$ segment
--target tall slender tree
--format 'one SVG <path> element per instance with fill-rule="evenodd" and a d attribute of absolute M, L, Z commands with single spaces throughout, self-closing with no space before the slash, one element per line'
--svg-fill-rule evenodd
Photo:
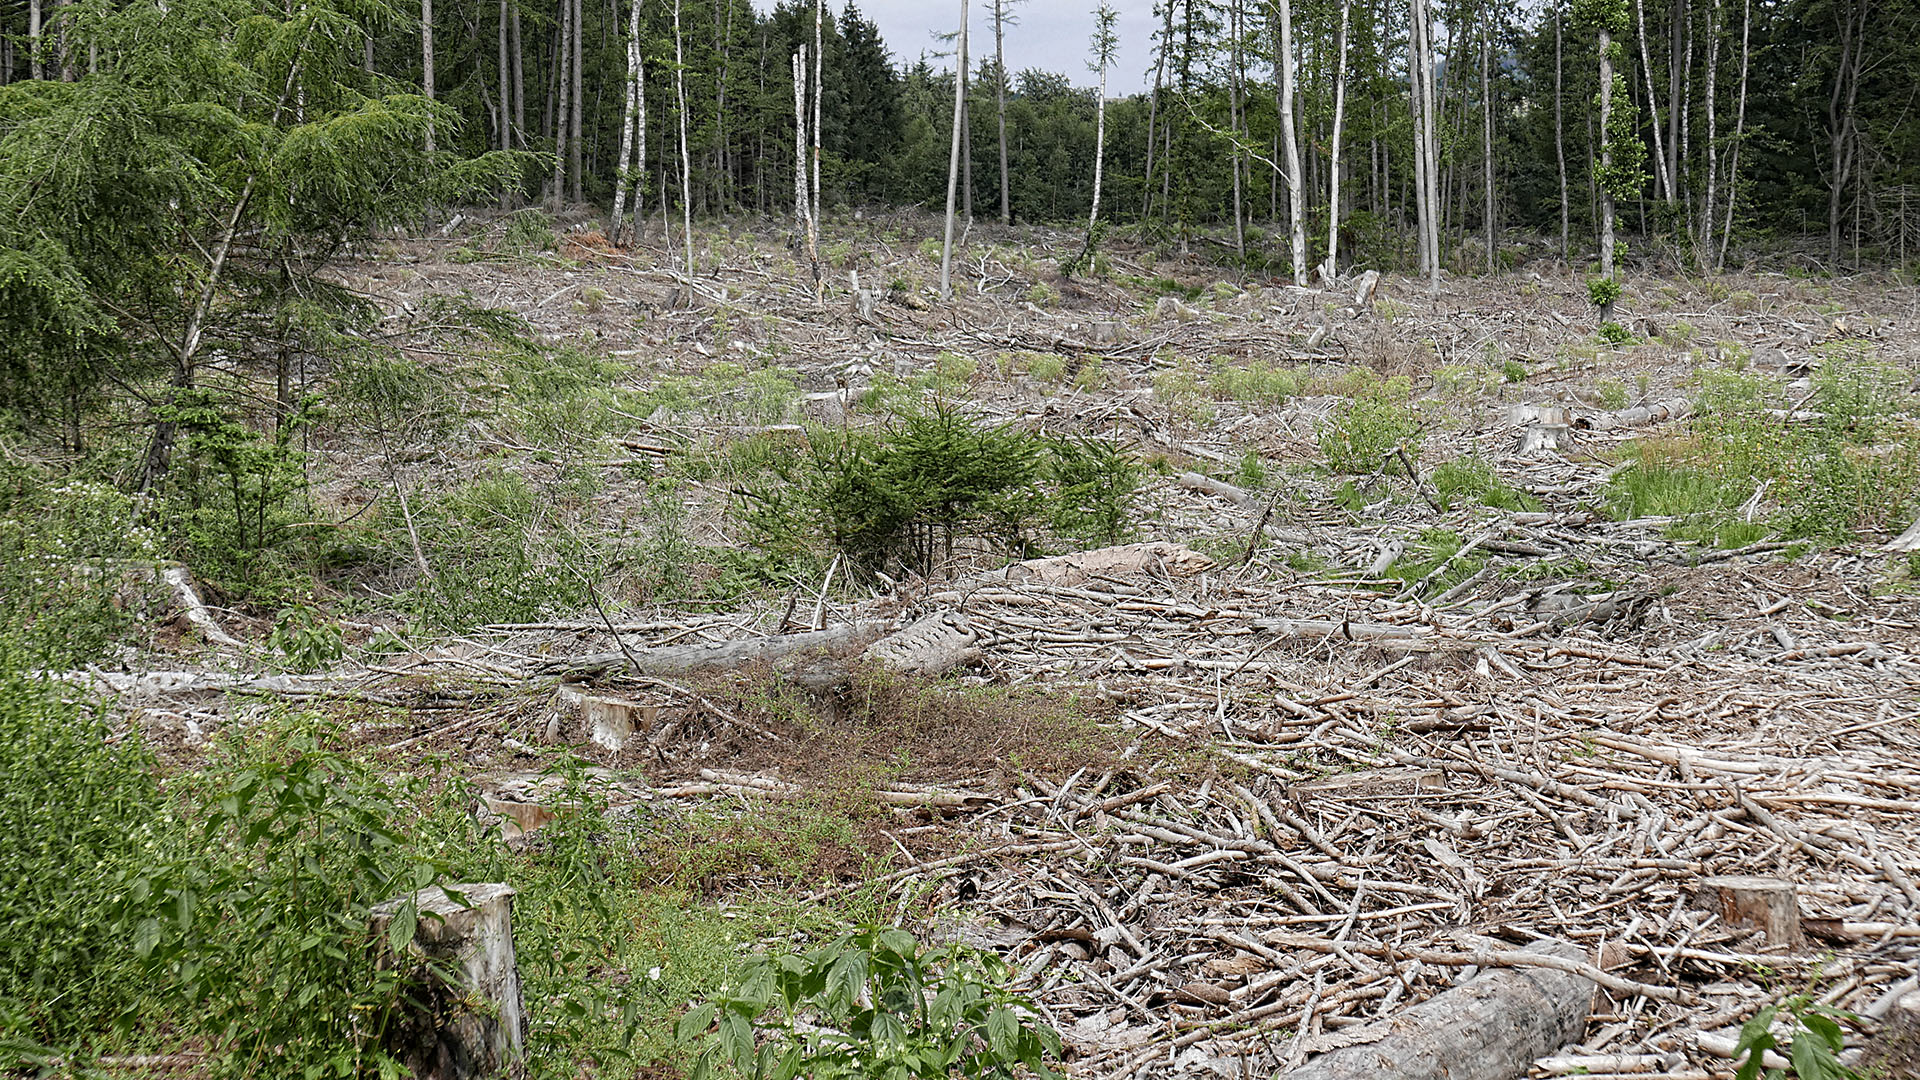
<path fill-rule="evenodd" d="M 967 68 L 967 47 L 968 7 L 967 0 L 960 0 L 960 19 L 957 41 L 952 130 L 941 266 L 941 294 L 943 301 L 952 299 L 951 268 L 955 224 L 956 200 L 961 170 L 962 127 L 965 122 L 965 72 Z"/>
<path fill-rule="evenodd" d="M 421 42 L 423 66 L 422 83 L 423 96 L 431 102 L 435 97 L 434 15 L 432 0 L 421 0 Z M 426 129 L 424 144 L 428 153 L 435 150 L 435 136 L 434 127 L 430 122 Z"/>
<path fill-rule="evenodd" d="M 1304 198 L 1301 181 L 1301 159 L 1295 117 L 1295 59 L 1293 49 L 1292 14 L 1291 0 L 1277 0 L 1278 21 L 1274 63 L 1280 89 L 1280 119 L 1290 216 L 1290 249 L 1293 279 L 1296 285 L 1305 286 L 1308 274 Z"/>
<path fill-rule="evenodd" d="M 690 279 L 695 273 L 693 241 L 691 231 L 691 165 L 687 129 L 688 102 L 685 85 L 685 66 L 681 20 L 681 0 L 675 0 L 673 18 L 675 57 L 675 79 L 681 176 L 681 186 L 685 256 L 684 270 Z"/>
<path fill-rule="evenodd" d="M 995 91 L 998 140 L 1000 192 L 1000 217 L 1003 225 L 1010 225 L 1012 220 L 1010 193 L 1006 93 L 1009 76 L 1004 61 L 1004 40 L 1006 27 L 1017 22 L 1010 9 L 1023 0 L 993 0 L 992 12 L 995 42 Z"/>
<path fill-rule="evenodd" d="M 1335 70 L 1335 101 L 1331 135 L 1327 251 L 1322 270 L 1322 279 L 1331 285 L 1338 275 L 1339 234 L 1341 223 L 1341 201 L 1342 141 L 1345 123 L 1351 6 L 1352 0 L 1340 0 L 1340 18 L 1338 36 L 1338 58 Z"/>

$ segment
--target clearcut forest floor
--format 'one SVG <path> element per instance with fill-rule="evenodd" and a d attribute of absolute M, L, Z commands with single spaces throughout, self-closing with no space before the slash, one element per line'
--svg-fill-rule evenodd
<path fill-rule="evenodd" d="M 1354 281 L 1306 290 L 1120 246 L 1100 279 L 1061 280 L 1054 268 L 1077 238 L 1044 230 L 974 228 L 955 267 L 960 299 L 940 305 L 930 218 L 836 220 L 823 301 L 777 236 L 705 228 L 694 281 L 679 280 L 659 239 L 620 253 L 593 231 L 561 229 L 555 250 L 508 253 L 505 222 L 489 217 L 358 251 L 340 281 L 374 298 L 421 365 L 457 362 L 469 346 L 423 314 L 436 293 L 518 313 L 538 338 L 610 360 L 617 394 L 574 442 L 503 435 L 472 407 L 458 436 L 406 460 L 421 502 L 487 467 L 591 473 L 579 523 L 647 522 L 669 490 L 679 550 L 710 553 L 741 542 L 732 477 L 722 466 L 734 445 L 885 422 L 872 397 L 957 399 L 985 422 L 1116 440 L 1146 464 L 1131 549 L 995 575 L 1006 558 L 965 547 L 930 580 L 805 582 L 711 605 L 651 590 L 630 566 L 601 582 L 617 643 L 593 607 L 362 652 L 375 628 L 399 626 L 369 599 L 408 587 L 406 559 L 356 597 L 348 661 L 314 676 L 273 675 L 261 619 L 214 610 L 245 648 L 200 648 L 178 633 L 138 656 L 99 677 L 173 756 L 276 696 L 338 709 L 397 767 L 445 753 L 507 812 L 542 797 L 552 693 L 574 657 L 948 613 L 971 652 L 942 683 L 900 679 L 836 693 L 794 689 L 767 665 L 643 680 L 603 665 L 594 687 L 639 702 L 640 729 L 621 751 L 584 746 L 632 821 L 771 822 L 848 807 L 849 841 L 809 847 L 802 865 L 719 857 L 690 880 L 715 905 L 778 893 L 826 902 L 861 891 L 912 930 L 998 949 L 1070 1045 L 1075 1076 L 1254 1076 L 1369 1037 L 1369 1027 L 1543 937 L 1574 942 L 1608 978 L 1579 1047 L 1536 1071 L 1730 1077 L 1736 1028 L 1758 1008 L 1798 989 L 1862 1014 L 1920 971 L 1920 562 L 1881 548 L 1911 522 L 1911 504 L 1837 545 L 1782 540 L 1762 485 L 1715 545 L 1670 516 L 1620 514 L 1607 486 L 1641 446 L 1687 438 L 1706 371 L 1766 376 L 1794 403 L 1839 350 L 1920 372 L 1920 298 L 1886 280 L 1737 272 L 1710 279 L 1631 275 L 1617 315 L 1632 343 L 1600 343 L 1584 283 L 1545 258 L 1493 278 L 1448 275 L 1438 292 L 1391 274 L 1359 305 Z M 1353 475 L 1329 472 L 1320 435 L 1371 376 L 1406 377 L 1425 438 L 1416 457 Z M 1773 944 L 1696 896 L 1713 875 L 1766 875 L 1796 886 L 1804 940 Z M 343 519 L 389 485 L 375 450 L 342 442 L 319 446 L 321 508 Z M 1435 472 L 1463 460 L 1491 466 L 1490 496 L 1441 490 Z M 690 389 L 667 406 L 648 394 L 675 377 Z M 754 381 L 769 366 L 791 371 L 790 385 Z M 858 311 L 848 271 L 875 295 Z"/>

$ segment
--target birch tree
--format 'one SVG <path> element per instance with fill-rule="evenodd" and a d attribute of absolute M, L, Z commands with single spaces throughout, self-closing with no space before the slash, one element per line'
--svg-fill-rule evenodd
<path fill-rule="evenodd" d="M 1280 121 L 1290 217 L 1290 250 L 1294 284 L 1302 286 L 1306 285 L 1308 272 L 1303 190 L 1301 186 L 1300 156 L 1294 111 L 1296 69 L 1293 48 L 1291 0 L 1277 0 L 1278 28 L 1274 62 L 1280 89 Z"/>
<path fill-rule="evenodd" d="M 629 196 L 633 202 L 633 214 L 636 224 L 643 219 L 640 193 L 646 158 L 645 74 L 641 37 L 641 0 L 632 0 L 628 30 L 627 53 L 628 70 L 619 155 L 616 163 L 615 182 L 611 219 L 612 239 L 617 245 L 628 242 L 623 227 L 623 213 Z"/>
<path fill-rule="evenodd" d="M 568 44 L 571 21 L 572 0 L 560 0 L 560 12 L 555 49 L 555 84 L 554 105 L 556 113 L 553 127 L 555 143 L 550 193 L 551 206 L 556 209 L 565 201 L 566 162 L 568 119 L 568 92 L 571 85 L 568 78 L 568 63 L 571 55 Z"/>
<path fill-rule="evenodd" d="M 1095 28 L 1089 46 L 1094 59 L 1088 66 L 1099 75 L 1096 102 L 1096 131 L 1091 208 L 1081 251 L 1062 268 L 1069 276 L 1081 268 L 1090 266 L 1096 251 L 1101 231 L 1099 219 L 1104 170 L 1107 87 L 1107 75 L 1117 53 L 1118 39 L 1115 30 L 1117 15 L 1108 0 L 1101 0 L 1095 11 Z"/>
<path fill-rule="evenodd" d="M 1440 283 L 1439 208 L 1434 64 L 1429 0 L 1411 0 L 1409 73 L 1415 134 L 1416 214 L 1422 268 L 1428 274 L 1430 290 L 1437 291 Z"/>
<path fill-rule="evenodd" d="M 423 96 L 431 102 L 435 97 L 435 67 L 433 13 L 432 0 L 421 0 L 421 40 L 423 67 L 422 86 Z M 435 136 L 434 127 L 430 122 L 426 130 L 424 144 L 426 151 L 430 153 L 435 150 Z"/>
<path fill-rule="evenodd" d="M 960 0 L 960 20 L 957 43 L 952 132 L 941 266 L 941 294 L 943 301 L 952 299 L 951 274 L 951 261 L 955 226 L 956 202 L 961 169 L 962 126 L 965 120 L 965 72 L 967 68 L 967 33 L 968 7 L 967 0 Z"/>
<path fill-rule="evenodd" d="M 675 80 L 678 109 L 678 134 L 682 187 L 683 233 L 685 248 L 685 272 L 691 278 L 695 272 L 693 245 L 691 230 L 691 171 L 687 132 L 687 100 L 684 76 L 685 67 L 681 21 L 681 0 L 675 0 L 673 22 L 675 53 Z"/>
<path fill-rule="evenodd" d="M 1338 242 L 1341 219 L 1341 192 L 1342 144 L 1345 116 L 1351 6 L 1352 0 L 1341 0 L 1338 39 L 1338 61 L 1335 71 L 1335 102 L 1330 153 L 1329 214 L 1327 255 L 1322 268 L 1322 278 L 1330 286 L 1338 277 Z"/>

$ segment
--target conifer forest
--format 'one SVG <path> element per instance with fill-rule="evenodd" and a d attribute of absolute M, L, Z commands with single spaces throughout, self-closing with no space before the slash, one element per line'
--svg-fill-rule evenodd
<path fill-rule="evenodd" d="M 1324 1080 L 1914 1080 L 1920 1053 L 1920 4 L 1897 0 L 927 0 L 0 0 L 0 1078 Z"/>

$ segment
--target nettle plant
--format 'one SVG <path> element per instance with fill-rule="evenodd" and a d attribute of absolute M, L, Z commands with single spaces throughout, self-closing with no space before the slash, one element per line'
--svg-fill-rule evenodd
<path fill-rule="evenodd" d="M 957 944 L 925 949 L 911 934 L 896 928 L 869 928 L 803 953 L 761 956 L 747 965 L 737 990 L 689 1010 L 675 1031 L 680 1043 L 702 1045 L 691 1080 L 708 1080 L 724 1063 L 751 1080 L 863 1078 L 906 1080 L 939 1077 L 1011 1077 L 1023 1069 L 1048 1080 L 1058 1075 L 1049 1065 L 1062 1053 L 1060 1036 L 1034 1017 L 1028 1004 L 1005 988 L 1010 969 L 998 956 Z"/>

